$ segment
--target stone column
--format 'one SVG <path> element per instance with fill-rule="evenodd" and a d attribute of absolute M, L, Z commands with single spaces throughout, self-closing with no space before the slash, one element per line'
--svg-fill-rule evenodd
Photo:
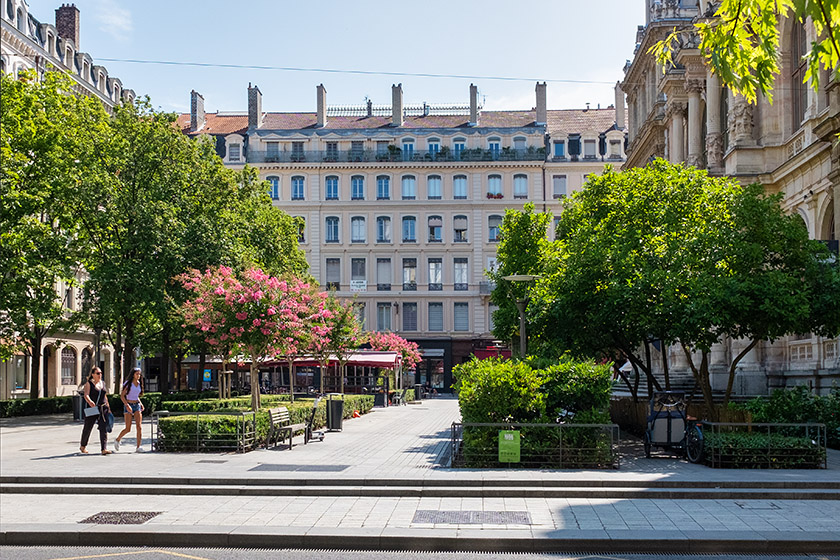
<path fill-rule="evenodd" d="M 685 104 L 678 101 L 668 103 L 667 114 L 670 121 L 670 140 L 669 161 L 672 163 L 681 163 L 685 161 L 684 142 L 684 130 L 685 120 L 684 118 Z"/>
<path fill-rule="evenodd" d="M 707 167 L 710 171 L 717 172 L 722 171 L 723 165 L 723 140 L 721 126 L 720 103 L 721 88 L 719 78 L 709 69 L 707 74 L 706 91 L 706 113 L 707 117 L 706 126 L 706 136 L 705 143 Z"/>
<path fill-rule="evenodd" d="M 688 154 L 687 163 L 697 168 L 701 168 L 703 164 L 702 149 L 702 126 L 701 93 L 703 86 L 702 80 L 693 79 L 691 80 L 686 80 L 685 88 L 689 95 L 688 104 Z"/>
<path fill-rule="evenodd" d="M 755 144 L 752 137 L 753 119 L 753 114 L 752 107 L 742 95 L 734 95 L 730 92 L 730 97 L 728 121 L 730 144 L 733 146 L 749 146 Z"/>

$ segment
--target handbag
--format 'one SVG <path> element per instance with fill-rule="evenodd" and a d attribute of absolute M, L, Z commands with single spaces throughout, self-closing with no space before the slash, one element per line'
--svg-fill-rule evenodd
<path fill-rule="evenodd" d="M 114 420 L 114 416 L 110 410 L 109 410 L 105 413 L 106 429 L 107 433 L 111 433 L 113 429 L 115 418 Z"/>
<path fill-rule="evenodd" d="M 99 398 L 95 406 L 85 407 L 83 410 L 84 417 L 89 417 L 98 415 L 100 411 L 99 408 Z M 101 391 L 99 397 L 101 400 L 102 393 Z"/>

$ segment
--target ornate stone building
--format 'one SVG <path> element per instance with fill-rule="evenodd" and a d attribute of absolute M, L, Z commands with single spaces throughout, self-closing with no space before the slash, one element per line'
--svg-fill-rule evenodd
<path fill-rule="evenodd" d="M 110 76 L 106 68 L 95 64 L 90 55 L 80 50 L 80 12 L 73 4 L 62 5 L 55 12 L 55 25 L 40 22 L 31 14 L 26 0 L 3 0 L 0 5 L 0 71 L 15 75 L 22 71 L 33 69 L 40 75 L 51 69 L 67 71 L 75 81 L 78 92 L 95 97 L 109 109 L 124 100 L 132 101 L 135 95 L 133 90 L 124 88 L 119 78 Z M 43 341 L 40 390 L 42 396 L 58 396 L 72 394 L 95 361 L 96 335 L 88 329 L 72 333 L 56 333 Z M 0 399 L 29 397 L 29 384 L 30 358 L 20 354 L 8 362 L 0 362 Z M 70 313 L 80 306 L 79 291 L 75 286 L 56 285 L 57 292 L 63 299 Z M 100 356 L 100 363 L 106 382 L 113 383 L 113 350 L 103 345 Z M 79 284 L 84 281 L 84 273 L 80 272 L 77 278 Z"/>
<path fill-rule="evenodd" d="M 391 105 L 327 106 L 325 86 L 316 87 L 316 112 L 301 113 L 262 112 L 262 94 L 257 86 L 248 87 L 248 112 L 205 113 L 203 96 L 192 91 L 190 114 L 181 115 L 177 123 L 186 135 L 213 134 L 220 155 L 229 167 L 254 166 L 268 183 L 274 203 L 303 222 L 299 240 L 313 275 L 325 289 L 333 289 L 340 297 L 355 298 L 365 329 L 396 332 L 420 345 L 425 357 L 414 382 L 431 384 L 439 390 L 449 390 L 452 366 L 469 358 L 474 348 L 492 343 L 492 307 L 488 299 L 492 288 L 484 272 L 494 267 L 500 226 L 505 210 L 533 202 L 538 209 L 559 210 L 558 200 L 581 187 L 587 174 L 601 172 L 606 162 L 623 163 L 625 142 L 623 96 L 617 109 L 547 110 L 545 84 L 536 84 L 535 108 L 521 111 L 485 111 L 478 105 L 478 88 L 470 86 L 469 103 L 443 105 L 405 104 L 401 85 L 392 86 Z"/>
<path fill-rule="evenodd" d="M 812 238 L 824 241 L 837 254 L 840 216 L 840 145 L 835 139 L 840 130 L 840 83 L 823 70 L 818 92 L 802 82 L 804 65 L 800 62 L 815 34 L 813 24 L 786 20 L 781 25 L 781 74 L 776 80 L 773 105 L 762 97 L 754 106 L 722 87 L 717 76 L 711 73 L 697 47 L 698 39 L 689 35 L 674 56 L 675 64 L 663 71 L 648 50 L 675 28 L 691 30 L 694 23 L 715 13 L 708 1 L 686 0 L 646 1 L 646 24 L 638 28 L 634 58 L 625 65 L 625 77 L 620 86 L 627 94 L 629 143 L 624 168 L 643 166 L 656 156 L 706 169 L 714 175 L 727 174 L 744 183 L 761 182 L 768 193 L 782 193 L 784 210 L 801 216 Z M 763 394 L 773 387 L 807 383 L 821 392 L 840 380 L 840 341 L 800 333 L 771 344 L 762 342 L 741 361 L 735 387 L 740 393 Z M 713 351 L 720 373 L 723 360 L 744 348 L 745 342 L 730 340 Z M 672 348 L 669 352 L 672 373 L 690 375 L 682 352 Z M 713 375 L 713 387 L 725 387 L 726 375 Z"/>

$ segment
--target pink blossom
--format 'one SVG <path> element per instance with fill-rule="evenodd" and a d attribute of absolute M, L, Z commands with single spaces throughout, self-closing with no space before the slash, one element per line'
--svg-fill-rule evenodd
<path fill-rule="evenodd" d="M 243 312 L 237 312 L 235 315 L 236 319 L 240 320 L 244 320 L 247 319 L 247 313 Z"/>

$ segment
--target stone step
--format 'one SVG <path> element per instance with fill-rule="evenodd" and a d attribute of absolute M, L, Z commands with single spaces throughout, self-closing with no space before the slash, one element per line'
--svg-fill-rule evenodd
<path fill-rule="evenodd" d="M 465 497 L 552 498 L 660 499 L 700 499 L 789 500 L 840 500 L 840 490 L 828 489 L 706 488 L 584 487 L 516 487 L 442 486 L 424 487 L 398 486 L 302 485 L 208 485 L 102 484 L 79 484 L 69 485 L 12 483 L 1 485 L 0 493 L 11 494 L 44 495 L 90 494 L 149 495 L 248 496 L 297 496 L 386 497 Z"/>

